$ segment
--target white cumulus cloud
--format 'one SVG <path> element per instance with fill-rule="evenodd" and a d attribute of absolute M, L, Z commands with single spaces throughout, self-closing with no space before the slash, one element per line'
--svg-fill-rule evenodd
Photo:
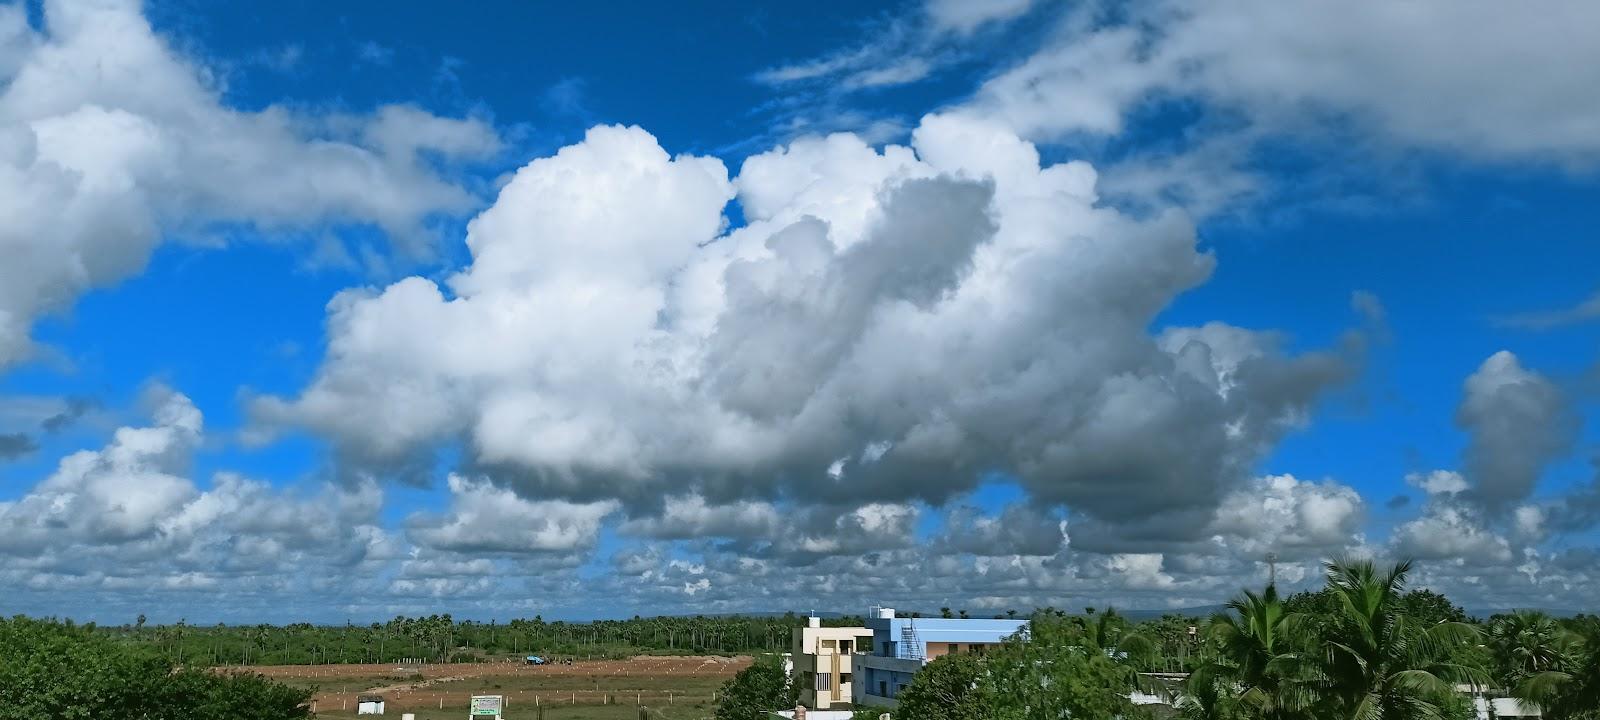
<path fill-rule="evenodd" d="M 1181 517 L 1166 532 L 1199 533 L 1203 511 L 1238 481 L 1261 450 L 1298 425 L 1322 391 L 1346 377 L 1349 359 L 1333 354 L 1289 355 L 1276 335 L 1215 324 L 1150 336 L 1151 319 L 1179 293 L 1207 278 L 1213 259 L 1196 249 L 1193 228 L 1178 214 L 1138 220 L 1096 204 L 1093 169 L 1081 163 L 1041 164 L 1037 149 L 997 125 L 931 116 L 916 130 L 914 146 L 875 150 L 849 135 L 803 141 L 750 158 L 734 180 L 715 158 L 670 155 L 640 128 L 595 127 L 582 142 L 527 164 L 468 229 L 472 262 L 444 284 L 411 277 L 380 291 L 352 290 L 330 304 L 328 359 L 299 397 L 258 399 L 254 414 L 264 427 L 300 425 L 326 435 L 355 456 L 378 460 L 464 437 L 475 466 L 529 497 L 637 502 L 690 493 L 713 505 L 794 495 L 823 503 L 939 501 L 975 486 L 981 470 L 1007 469 L 1043 500 L 1107 518 Z M 728 230 L 723 208 L 736 195 L 749 224 Z"/>
<path fill-rule="evenodd" d="M 0 368 L 27 358 L 34 350 L 29 331 L 39 315 L 68 307 L 82 292 L 111 284 L 141 270 L 157 245 L 174 236 L 201 236 L 217 226 L 246 225 L 269 231 L 342 223 L 376 224 L 401 247 L 423 251 L 427 237 L 422 225 L 431 214 L 464 212 L 476 202 L 471 194 L 434 171 L 434 160 L 483 157 L 500 147 L 496 132 L 481 121 L 441 118 L 415 108 L 386 106 L 370 116 L 307 115 L 273 105 L 259 111 L 236 111 L 223 103 L 220 90 L 205 69 L 182 57 L 154 33 L 134 0 L 51 0 L 45 3 L 43 31 L 28 26 L 25 4 L 0 5 L 0 251 L 8 260 L 0 265 Z"/>

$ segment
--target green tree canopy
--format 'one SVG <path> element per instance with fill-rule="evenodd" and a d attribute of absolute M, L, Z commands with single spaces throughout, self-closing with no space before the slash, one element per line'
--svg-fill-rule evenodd
<path fill-rule="evenodd" d="M 767 711 L 794 708 L 798 699 L 798 692 L 775 655 L 763 656 L 725 683 L 719 693 L 715 714 L 716 720 L 759 720 Z"/>
<path fill-rule="evenodd" d="M 1063 718 L 1133 718 L 1142 714 L 1127 696 L 1138 684 L 1138 676 L 1132 666 L 1118 661 L 1113 654 L 1100 647 L 1088 630 L 1093 624 L 1041 612 L 1035 613 L 1026 629 L 989 656 L 988 664 L 989 694 L 992 720 L 1059 720 Z"/>
<path fill-rule="evenodd" d="M 1446 596 L 1428 589 L 1418 589 L 1407 592 L 1400 597 L 1400 611 L 1421 625 L 1432 625 L 1444 622 L 1466 622 L 1468 617 L 1463 609 L 1450 601 Z"/>
<path fill-rule="evenodd" d="M 1516 611 L 1509 614 L 1492 616 L 1488 629 L 1489 645 L 1494 653 L 1497 674 L 1502 683 L 1513 686 L 1532 676 L 1543 672 L 1561 669 L 1568 665 L 1575 639 L 1553 619 L 1544 613 L 1532 611 Z"/>
<path fill-rule="evenodd" d="M 1235 707 L 1261 718 L 1290 718 L 1311 706 L 1316 701 L 1308 676 L 1305 649 L 1309 644 L 1310 626 L 1303 621 L 1306 616 L 1289 613 L 1288 604 L 1280 599 L 1275 586 L 1269 585 L 1261 594 L 1246 590 L 1227 604 L 1229 612 L 1215 615 L 1208 633 L 1212 646 L 1211 658 L 1195 671 L 1189 682 L 1191 699 L 1186 705 L 1190 713 L 1221 714 L 1224 707 Z"/>
<path fill-rule="evenodd" d="M 1556 667 L 1524 677 L 1515 688 L 1515 696 L 1539 706 L 1549 720 L 1600 720 L 1600 619 L 1590 617 L 1576 620 L 1570 639 L 1569 651 L 1561 657 Z"/>
<path fill-rule="evenodd" d="M 256 675 L 221 675 L 195 670 L 177 670 L 165 660 L 141 648 L 120 644 L 88 628 L 65 623 L 19 617 L 0 621 L 0 720 L 115 718 L 131 720 L 192 720 L 224 717 L 233 720 L 288 720 L 308 717 L 307 692 L 273 682 Z"/>
<path fill-rule="evenodd" d="M 984 660 L 970 654 L 949 654 L 934 660 L 915 675 L 912 683 L 899 693 L 896 716 L 924 720 L 983 720 L 987 719 L 988 691 Z"/>
<path fill-rule="evenodd" d="M 1271 585 L 1263 593 L 1244 592 L 1228 605 L 1229 611 L 1213 619 L 1197 670 L 1186 682 L 1176 706 L 1182 715 L 1197 720 L 1449 720 L 1474 716 L 1469 697 L 1455 689 L 1461 683 L 1484 686 L 1490 661 L 1479 630 L 1459 607 L 1440 594 L 1427 590 L 1406 591 L 1409 561 L 1381 569 L 1368 560 L 1327 562 L 1325 588 L 1281 599 Z"/>

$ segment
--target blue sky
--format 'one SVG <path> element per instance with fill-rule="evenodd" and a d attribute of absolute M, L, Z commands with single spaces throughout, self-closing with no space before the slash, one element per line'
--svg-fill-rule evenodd
<path fill-rule="evenodd" d="M 373 617 L 416 611 L 490 617 L 777 609 L 791 597 L 845 612 L 870 602 L 1007 608 L 1091 600 L 1145 608 L 1209 603 L 1260 579 L 1264 552 L 1285 556 L 1293 583 L 1313 583 L 1318 558 L 1344 553 L 1420 557 L 1424 581 L 1475 607 L 1573 606 L 1595 587 L 1600 306 L 1594 306 L 1599 140 L 1582 39 L 1492 4 L 1404 19 L 1235 5 L 889 2 L 805 12 L 779 3 L 547 7 L 518 3 L 284 3 L 267 6 L 67 1 L 0 6 L 0 135 L 18 149 L 0 160 L 1 179 L 50 198 L 0 213 L 0 246 L 17 259 L 0 296 L 0 456 L 0 577 L 18 588 L 11 610 L 111 619 L 157 606 L 192 620 Z M 827 265 L 806 265 L 775 238 L 806 237 L 819 226 Z M 1406 34 L 1513 37 L 1467 49 Z M 1298 54 L 1302 26 L 1328 27 L 1320 56 Z M 1094 167 L 1094 197 L 1059 176 Z M 1572 27 L 1593 10 L 1562 2 Z M 1521 577 L 1486 591 L 1483 577 Z M 300 583 L 305 571 L 343 583 Z"/>

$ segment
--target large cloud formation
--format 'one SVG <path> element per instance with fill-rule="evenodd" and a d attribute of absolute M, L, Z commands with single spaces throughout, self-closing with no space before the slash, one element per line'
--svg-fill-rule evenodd
<path fill-rule="evenodd" d="M 782 127 L 814 132 L 820 127 L 880 133 L 904 126 L 904 119 L 887 113 L 872 92 L 885 86 L 921 83 L 977 61 L 998 66 L 974 91 L 945 110 L 1005 124 L 1030 141 L 1117 148 L 1102 164 L 1102 193 L 1118 200 L 1162 206 L 1178 203 L 1198 213 L 1272 211 L 1343 205 L 1408 191 L 1419 157 L 1489 164 L 1593 169 L 1600 160 L 1600 103 L 1588 89 L 1600 79 L 1600 53 L 1587 30 L 1600 22 L 1600 7 L 1584 0 L 1554 0 L 1533 12 L 1492 0 L 1425 0 L 1405 3 L 1277 2 L 1270 0 L 1136 0 L 1122 4 L 926 1 L 923 8 L 867 30 L 861 44 L 762 73 L 757 78 L 802 95 L 775 104 Z M 1309 147 L 1334 159 L 1282 176 L 1282 149 Z M 1560 313 L 1509 319 L 1525 325 L 1561 323 Z M 1115 138 L 1142 138 L 1131 146 Z"/>
<path fill-rule="evenodd" d="M 263 398 L 255 407 L 263 423 L 307 426 L 351 449 L 348 456 L 382 460 L 466 437 L 475 465 L 530 496 L 586 500 L 619 498 L 642 513 L 669 494 L 693 493 L 716 505 L 745 500 L 811 502 L 944 501 L 997 471 L 1015 477 L 1031 494 L 1133 534 L 1185 539 L 1203 532 L 1211 511 L 1283 433 L 1301 423 L 1320 394 L 1348 374 L 1348 359 L 1333 353 L 1287 354 L 1276 335 L 1222 325 L 1147 331 L 1159 311 L 1210 274 L 1213 259 L 1197 249 L 1194 228 L 1179 214 L 1137 219 L 1096 204 L 1093 169 L 1079 162 L 1042 166 L 1035 148 L 999 126 L 932 115 L 917 129 L 911 146 L 875 150 L 850 134 L 808 139 L 748 159 L 734 180 L 715 158 L 670 155 L 640 128 L 596 127 L 580 143 L 523 167 L 467 231 L 473 263 L 440 286 L 421 277 L 343 294 L 330 303 L 328 358 L 311 386 L 297 399 Z M 726 232 L 725 206 L 736 197 L 747 224 Z"/>
<path fill-rule="evenodd" d="M 168 593 L 203 593 L 247 609 L 263 610 L 295 591 L 332 595 L 367 585 L 383 563 L 400 554 L 401 547 L 378 520 L 383 495 L 375 483 L 325 489 L 304 497 L 228 471 L 216 474 L 205 487 L 190 479 L 191 462 L 204 439 L 203 415 L 186 396 L 158 386 L 151 391 L 152 423 L 118 428 L 104 448 L 76 452 L 62 459 L 55 471 L 21 497 L 0 503 L 0 579 L 12 592 L 13 602 L 45 612 L 109 612 Z M 93 599 L 99 607 L 72 608 L 70 600 Z M 364 578 L 358 585 L 346 581 L 352 576 Z"/>
<path fill-rule="evenodd" d="M 1423 581 L 1446 587 L 1456 587 L 1482 605 L 1580 607 L 1588 604 L 1599 575 L 1593 562 L 1583 562 L 1593 554 L 1584 544 L 1598 517 L 1593 511 L 1596 485 L 1540 494 L 1539 489 L 1551 464 L 1569 453 L 1577 434 L 1577 415 L 1553 380 L 1525 366 L 1516 355 L 1503 350 L 1490 356 L 1466 379 L 1456 421 L 1468 436 L 1460 471 L 1437 470 L 1409 475 L 1406 480 L 1427 496 L 1419 515 L 1395 526 L 1389 542 L 1389 554 L 1424 560 Z"/>
<path fill-rule="evenodd" d="M 48 0 L 41 32 L 29 26 L 25 2 L 0 5 L 0 256 L 0 369 L 28 357 L 33 349 L 28 333 L 40 314 L 64 308 L 85 291 L 115 282 L 142 269 L 156 245 L 171 236 L 199 236 L 220 225 L 249 225 L 266 231 L 318 227 L 328 222 L 373 224 L 403 247 L 425 248 L 424 222 L 435 213 L 468 211 L 474 197 L 433 171 L 434 160 L 481 157 L 499 147 L 497 133 L 480 121 L 441 118 L 408 106 L 387 106 L 368 116 L 307 116 L 274 105 L 253 113 L 227 108 L 206 71 L 185 61 L 154 34 L 133 0 Z"/>
<path fill-rule="evenodd" d="M 1328 121 L 1350 122 L 1386 141 L 1496 161 L 1515 160 L 1591 164 L 1600 159 L 1600 100 L 1584 90 L 1600 80 L 1600 51 L 1587 31 L 1600 21 L 1600 7 L 1582 0 L 1561 0 L 1541 5 L 1539 12 L 1524 12 L 1493 1 L 1348 4 L 1331 0 L 1284 4 L 1267 0 L 1148 0 L 1117 14 L 1091 4 L 1071 14 L 1039 52 L 986 82 L 973 101 L 974 111 L 1003 119 L 1031 138 L 1075 132 L 1118 133 L 1139 103 L 1158 97 L 1194 97 L 1278 130 L 1296 130 Z"/>
<path fill-rule="evenodd" d="M 1118 130 L 1150 98 L 1198 98 L 1270 135 L 1347 122 L 1390 142 L 1494 160 L 1592 160 L 1587 73 L 1526 72 L 1544 62 L 1593 54 L 1573 36 L 1589 9 L 1573 2 L 1508 21 L 1476 2 L 1447 17 L 1313 2 L 1292 14 L 1268 3 L 1153 0 L 1118 18 L 1070 10 L 1046 45 L 990 79 L 966 102 L 922 119 L 904 144 L 879 145 L 853 133 L 801 138 L 728 166 L 715 157 L 672 154 L 640 127 L 606 126 L 518 170 L 467 227 L 470 262 L 440 281 L 421 276 L 341 293 L 327 305 L 327 355 L 301 392 L 252 398 L 250 438 L 304 430 L 333 443 L 341 474 L 309 491 L 194 467 L 208 440 L 200 410 L 175 390 L 154 389 L 150 422 L 119 427 L 103 447 L 78 451 L 0 510 L 0 580 L 29 611 L 125 615 L 188 601 L 243 620 L 362 617 L 456 609 L 483 616 L 836 608 L 871 602 L 1000 610 L 1087 600 L 1148 607 L 1208 604 L 1264 577 L 1269 552 L 1284 583 L 1312 583 L 1319 558 L 1339 554 L 1425 557 L 1421 581 L 1478 605 L 1581 605 L 1600 584 L 1592 549 L 1550 542 L 1559 533 L 1586 532 L 1600 515 L 1600 483 L 1557 498 L 1539 494 L 1545 469 L 1571 451 L 1573 419 L 1556 383 L 1501 352 L 1468 377 L 1456 421 L 1468 438 L 1462 465 L 1409 477 L 1427 497 L 1417 514 L 1372 527 L 1363 496 L 1340 480 L 1258 472 L 1284 435 L 1308 423 L 1318 401 L 1357 370 L 1362 341 L 1305 353 L 1279 332 L 1213 322 L 1176 327 L 1163 314 L 1214 269 L 1188 214 L 1104 203 L 1105 180 L 1086 162 L 1045 162 L 1033 142 Z M 394 106 L 355 118 L 230 109 L 206 73 L 169 50 L 128 2 L 48 2 L 41 31 L 14 5 L 0 9 L 0 247 L 19 261 L 0 268 L 0 366 L 27 358 L 34 319 L 139 269 L 159 242 L 237 223 L 269 230 L 347 222 L 375 224 L 401 246 L 416 248 L 433 213 L 470 211 L 472 197 L 442 177 L 434 161 L 480 157 L 498 145 L 488 126 Z M 1041 3 L 935 1 L 887 51 L 844 54 L 768 77 L 860 88 L 915 81 L 1023 14 L 1054 11 Z M 438 483 L 439 460 L 461 450 L 435 508 L 392 514 L 383 479 Z M 1222 194 L 1233 193 L 1224 146 L 1219 166 L 1199 152 L 1188 167 Z M 5 426 L 0 453 L 35 452 L 32 436 Z M 1555 99 L 1574 102 L 1572 112 L 1527 114 Z M 940 48 L 927 59 L 895 57 L 895 48 Z M 1382 306 L 1360 295 L 1355 304 L 1376 325 Z"/>

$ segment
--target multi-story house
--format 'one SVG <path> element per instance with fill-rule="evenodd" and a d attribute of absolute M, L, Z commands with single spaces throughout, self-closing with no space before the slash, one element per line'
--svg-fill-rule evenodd
<path fill-rule="evenodd" d="M 983 653 L 1020 631 L 1028 621 L 1020 619 L 1003 620 L 930 618 L 897 618 L 892 608 L 876 608 L 866 623 L 873 636 L 870 647 L 862 648 L 867 654 L 854 658 L 854 692 L 851 699 L 856 706 L 895 707 L 897 694 L 911 682 L 912 677 L 929 661 L 950 653 Z"/>
<path fill-rule="evenodd" d="M 812 709 L 826 709 L 833 705 L 851 702 L 855 652 L 867 650 L 872 644 L 872 631 L 862 627 L 823 627 L 819 617 L 809 617 L 806 627 L 794 629 L 791 658 L 794 681 L 800 689 L 800 703 Z"/>

